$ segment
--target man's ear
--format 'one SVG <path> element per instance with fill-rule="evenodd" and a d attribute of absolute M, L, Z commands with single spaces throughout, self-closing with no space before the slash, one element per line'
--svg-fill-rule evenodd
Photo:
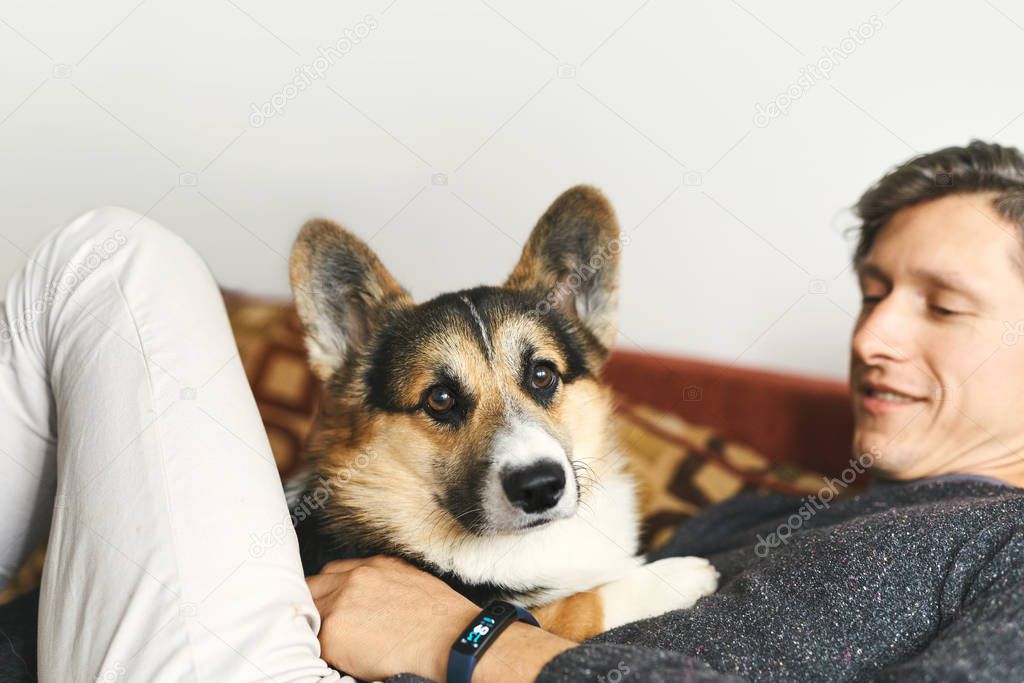
<path fill-rule="evenodd" d="M 617 329 L 619 257 L 623 244 L 614 210 L 602 193 L 592 186 L 579 185 L 569 189 L 557 198 L 538 221 L 525 246 L 520 260 L 506 282 L 505 287 L 538 292 L 547 303 L 589 330 L 607 351 L 613 344 Z"/>
<path fill-rule="evenodd" d="M 411 304 L 411 297 L 391 276 L 374 253 L 366 244 L 346 230 L 331 221 L 316 218 L 308 222 L 301 229 L 292 250 L 290 260 L 290 279 L 298 314 L 306 330 L 305 341 L 313 371 L 323 382 L 327 379 L 365 344 L 380 313 L 386 306 Z"/>

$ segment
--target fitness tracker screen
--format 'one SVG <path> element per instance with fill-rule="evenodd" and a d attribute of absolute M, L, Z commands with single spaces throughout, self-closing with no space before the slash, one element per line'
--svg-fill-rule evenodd
<path fill-rule="evenodd" d="M 501 603 L 492 603 L 469 625 L 454 644 L 453 649 L 463 654 L 479 656 L 490 644 L 495 636 L 501 632 L 509 623 L 517 620 L 518 616 L 513 606 Z"/>

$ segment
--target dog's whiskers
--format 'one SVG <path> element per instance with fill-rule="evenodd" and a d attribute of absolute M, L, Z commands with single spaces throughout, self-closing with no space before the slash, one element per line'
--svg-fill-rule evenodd
<path fill-rule="evenodd" d="M 580 489 L 579 499 L 581 504 L 585 502 L 584 499 L 590 494 L 599 489 L 603 489 L 603 486 L 592 466 L 588 463 L 581 460 L 570 460 L 570 464 L 573 470 Z"/>

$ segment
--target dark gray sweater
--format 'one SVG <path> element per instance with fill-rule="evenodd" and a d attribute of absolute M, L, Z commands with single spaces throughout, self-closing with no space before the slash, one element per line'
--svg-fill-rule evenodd
<path fill-rule="evenodd" d="M 538 682 L 621 681 L 1024 681 L 1024 489 L 960 477 L 902 483 L 877 482 L 867 493 L 820 508 L 799 497 L 743 495 L 709 509 L 683 525 L 658 556 L 700 555 L 709 557 L 723 576 L 717 593 L 701 599 L 694 607 L 614 629 L 558 656 L 543 670 Z"/>

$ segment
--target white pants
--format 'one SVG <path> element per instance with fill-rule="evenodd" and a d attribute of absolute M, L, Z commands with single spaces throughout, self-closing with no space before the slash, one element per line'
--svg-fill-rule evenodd
<path fill-rule="evenodd" d="M 8 285 L 0 316 L 0 586 L 6 583 L 50 526 L 48 551 L 42 580 L 39 631 L 39 672 L 41 681 L 338 681 L 319 656 L 319 618 L 303 578 L 297 543 L 268 441 L 240 361 L 217 285 L 202 260 L 180 237 L 126 209 L 108 208 L 91 212 L 47 236 Z"/>

